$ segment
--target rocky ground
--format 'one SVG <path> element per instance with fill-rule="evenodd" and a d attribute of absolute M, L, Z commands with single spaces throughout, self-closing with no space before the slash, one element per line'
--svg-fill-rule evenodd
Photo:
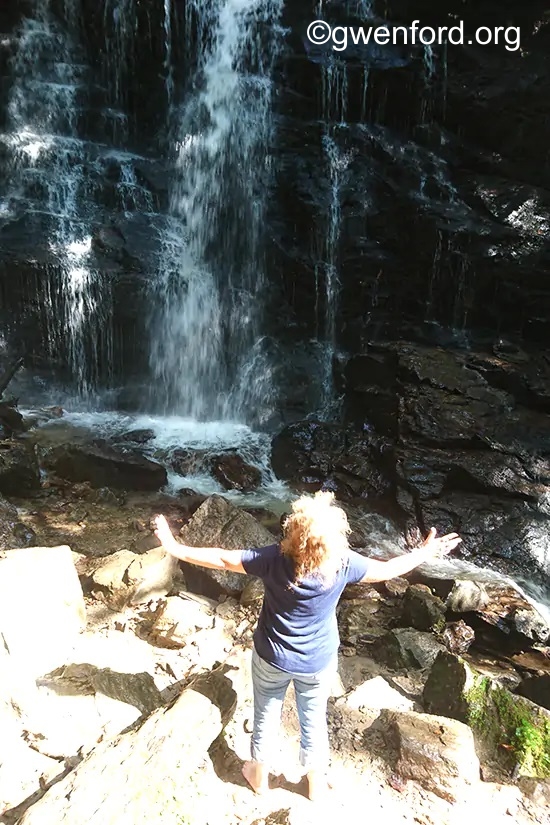
<path fill-rule="evenodd" d="M 426 693 L 426 682 L 446 656 L 515 690 L 522 681 L 544 678 L 547 630 L 518 600 L 508 613 L 481 584 L 474 593 L 447 581 L 413 584 L 402 579 L 376 588 L 349 589 L 338 610 L 342 641 L 339 675 L 328 710 L 333 754 L 331 799 L 319 804 L 307 801 L 297 762 L 298 727 L 290 693 L 286 700 L 280 758 L 267 796 L 255 797 L 239 774 L 248 753 L 252 706 L 248 657 L 261 594 L 255 579 L 192 578 L 189 567 L 176 567 L 157 549 L 148 523 L 155 512 L 162 511 L 190 543 L 223 541 L 226 546 L 272 541 L 277 519 L 264 513 L 264 524 L 218 497 L 174 499 L 157 493 L 123 493 L 82 483 L 67 483 L 53 477 L 31 497 L 3 503 L 3 531 L 14 548 L 14 533 L 40 549 L 4 550 L 0 559 L 0 631 L 4 639 L 2 668 L 7 675 L 0 694 L 0 709 L 6 734 L 0 747 L 0 793 L 4 824 L 142 822 L 151 820 L 192 825 L 304 823 L 355 815 L 367 805 L 372 822 L 458 823 L 472 809 L 489 824 L 548 822 L 548 782 L 527 779 L 502 734 L 498 747 L 490 748 L 462 722 L 456 709 L 433 710 L 442 701 L 437 689 Z M 500 662 L 471 643 L 505 627 L 515 642 L 501 648 Z M 453 672 L 453 694 L 462 695 L 459 677 Z M 72 551 L 50 548 L 68 544 Z M 449 674 L 438 675 L 439 686 Z"/>

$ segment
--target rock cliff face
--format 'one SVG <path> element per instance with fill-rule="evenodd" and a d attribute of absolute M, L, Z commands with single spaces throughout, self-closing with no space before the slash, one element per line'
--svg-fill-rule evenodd
<path fill-rule="evenodd" d="M 546 341 L 550 313 L 549 292 L 545 277 L 549 206 L 547 194 L 548 27 L 543 3 L 458 2 L 444 5 L 424 0 L 412 5 L 392 0 L 386 3 L 329 2 L 323 14 L 333 23 L 448 25 L 454 14 L 465 21 L 466 31 L 493 25 L 521 26 L 521 49 L 510 51 L 502 46 L 368 47 L 337 53 L 310 45 L 304 32 L 315 15 L 313 2 L 259 3 L 260 34 L 280 19 L 284 29 L 274 69 L 273 126 L 268 153 L 274 176 L 255 263 L 264 270 L 262 333 L 267 336 L 280 391 L 293 376 L 316 374 L 328 381 L 327 362 L 333 352 L 360 353 L 366 342 L 397 336 L 445 344 L 519 337 L 534 344 Z M 1 239 L 0 280 L 3 332 L 15 349 L 26 349 L 38 366 L 81 386 L 128 386 L 148 372 L 148 319 L 154 296 L 159 250 L 166 238 L 174 139 L 189 100 L 196 57 L 210 36 L 200 29 L 202 5 L 183 2 L 133 2 L 98 4 L 82 0 L 63 3 L 36 0 L 2 10 L 0 18 Z M 308 412 L 319 403 L 320 392 L 279 392 L 284 415 Z M 236 239 L 213 238 L 214 257 L 230 260 L 243 252 Z M 71 68 L 60 78 L 60 54 Z"/>

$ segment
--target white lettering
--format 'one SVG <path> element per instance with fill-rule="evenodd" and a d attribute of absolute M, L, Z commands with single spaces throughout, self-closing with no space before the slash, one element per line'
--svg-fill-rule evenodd
<path fill-rule="evenodd" d="M 492 30 L 488 27 L 480 27 L 476 33 L 476 38 L 477 42 L 481 45 L 489 45 L 492 41 Z M 486 32 L 488 36 L 486 40 L 481 40 L 480 37 L 482 32 Z"/>
<path fill-rule="evenodd" d="M 462 45 L 464 42 L 464 21 L 461 21 L 459 25 L 455 26 L 449 28 L 448 37 L 448 42 L 452 45 Z M 458 39 L 453 39 L 454 33 L 458 32 Z"/>
<path fill-rule="evenodd" d="M 372 27 L 368 27 L 365 32 L 365 27 L 361 27 L 356 31 L 352 28 L 350 28 L 352 40 L 355 45 L 358 45 L 360 40 L 366 45 L 368 45 L 370 41 L 373 29 Z M 375 32 L 375 38 L 376 36 L 376 30 Z"/>
<path fill-rule="evenodd" d="M 520 27 L 508 27 L 505 32 L 506 48 L 509 51 L 516 51 L 520 49 L 521 34 Z M 515 36 L 513 40 L 509 40 L 509 36 L 512 32 Z"/>
<path fill-rule="evenodd" d="M 389 29 L 386 27 L 378 27 L 375 31 L 375 40 L 378 45 L 386 45 L 389 43 L 391 36 Z"/>
<path fill-rule="evenodd" d="M 348 32 L 347 27 L 341 26 L 337 26 L 332 29 L 332 37 L 333 47 L 332 47 L 334 51 L 344 51 L 347 49 L 348 41 Z M 342 37 L 338 40 L 336 35 L 341 33 Z"/>
<path fill-rule="evenodd" d="M 393 44 L 396 45 L 398 44 L 397 37 L 398 32 L 403 34 L 403 42 L 402 40 L 403 45 L 408 45 L 408 38 L 409 30 L 404 26 L 398 26 L 393 28 Z"/>
<path fill-rule="evenodd" d="M 420 30 L 419 34 L 420 42 L 424 45 L 432 45 L 436 38 L 436 33 L 434 29 L 429 27 L 425 27 Z M 430 40 L 426 39 L 426 31 L 431 38 Z"/>

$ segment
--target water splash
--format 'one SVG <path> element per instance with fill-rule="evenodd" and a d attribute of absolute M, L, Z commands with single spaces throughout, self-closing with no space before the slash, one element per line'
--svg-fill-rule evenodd
<path fill-rule="evenodd" d="M 276 25 L 283 6 L 282 0 L 193 0 L 188 4 L 201 34 L 193 81 L 194 92 L 183 108 L 174 113 L 178 124 L 177 165 L 171 196 L 171 230 L 165 239 L 158 275 L 153 286 L 157 302 L 152 321 L 151 363 L 163 412 L 176 412 L 203 420 L 215 418 L 261 419 L 270 413 L 269 362 L 263 351 L 259 324 L 264 278 L 261 242 L 266 193 L 269 181 L 268 148 L 272 130 L 271 71 L 279 47 L 280 31 Z"/>

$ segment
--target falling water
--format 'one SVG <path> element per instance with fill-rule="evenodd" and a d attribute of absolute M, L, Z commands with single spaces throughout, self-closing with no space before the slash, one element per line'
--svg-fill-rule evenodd
<path fill-rule="evenodd" d="M 105 38 L 105 59 L 103 65 L 106 84 L 111 88 L 114 106 L 122 107 L 126 100 L 129 83 L 128 79 L 134 64 L 134 44 L 137 31 L 137 0 L 104 0 L 104 28 L 114 34 Z"/>
<path fill-rule="evenodd" d="M 171 225 L 164 241 L 158 275 L 154 281 L 151 362 L 162 410 L 202 420 L 235 418 L 249 420 L 267 415 L 271 399 L 269 364 L 259 329 L 263 284 L 262 235 L 265 198 L 269 181 L 269 143 L 272 131 L 271 72 L 281 35 L 277 24 L 284 0 L 192 0 L 188 5 L 196 18 L 199 48 L 190 99 L 174 115 L 178 120 L 177 161 L 171 195 Z"/>
<path fill-rule="evenodd" d="M 323 235 L 319 247 L 320 253 L 316 268 L 316 302 L 318 339 L 320 344 L 321 392 L 318 413 L 321 418 L 328 419 L 338 416 L 338 401 L 335 396 L 333 381 L 333 360 L 337 346 L 337 317 L 340 287 L 339 266 L 339 253 L 341 230 L 341 189 L 353 154 L 340 147 L 345 142 L 347 133 L 348 77 L 346 64 L 333 57 L 322 68 L 321 86 L 322 146 L 325 173 L 329 191 L 328 208 L 324 207 L 324 220 L 320 221 Z"/>
<path fill-rule="evenodd" d="M 43 286 L 50 359 L 65 357 L 72 377 L 82 395 L 89 394 L 94 383 L 99 343 L 103 338 L 103 349 L 109 351 L 110 341 L 107 307 L 108 291 L 98 275 L 90 269 L 91 232 L 82 207 L 86 184 L 81 141 L 77 137 L 77 119 L 88 71 L 78 40 L 78 1 L 66 2 L 64 26 L 54 17 L 49 0 L 34 0 L 28 17 L 24 18 L 19 33 L 18 47 L 12 61 L 13 82 L 8 108 L 8 131 L 2 138 L 9 148 L 8 186 L 15 216 L 20 208 L 47 226 L 52 263 L 49 268 L 51 280 Z"/>
<path fill-rule="evenodd" d="M 174 82 L 172 56 L 172 0 L 164 0 L 164 21 L 163 19 L 165 48 L 164 67 L 166 78 L 166 86 L 168 101 L 169 105 L 172 102 L 174 90 Z"/>

